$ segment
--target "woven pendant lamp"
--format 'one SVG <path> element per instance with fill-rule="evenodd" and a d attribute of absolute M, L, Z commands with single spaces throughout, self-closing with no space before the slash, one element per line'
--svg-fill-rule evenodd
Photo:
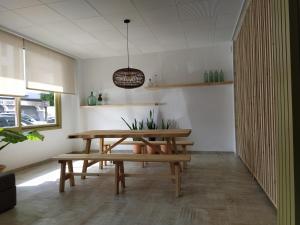
<path fill-rule="evenodd" d="M 128 37 L 128 25 L 130 22 L 130 20 L 129 19 L 125 19 L 124 22 L 127 26 L 127 49 L 128 67 L 126 68 L 121 68 L 114 72 L 113 77 L 113 81 L 115 85 L 121 88 L 130 89 L 137 88 L 143 85 L 145 80 L 145 78 L 144 74 L 141 70 L 129 67 L 129 56 Z"/>

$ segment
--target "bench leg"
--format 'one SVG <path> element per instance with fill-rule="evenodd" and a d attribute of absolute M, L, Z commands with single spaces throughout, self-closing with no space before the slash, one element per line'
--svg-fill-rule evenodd
<path fill-rule="evenodd" d="M 71 160 L 67 162 L 68 166 L 69 173 L 70 179 L 69 177 L 70 181 L 70 186 L 75 186 L 75 182 L 73 172 L 73 165 Z"/>
<path fill-rule="evenodd" d="M 64 192 L 65 185 L 66 175 L 66 161 L 59 161 L 59 162 L 61 165 L 60 177 L 59 188 L 59 192 Z"/>
<path fill-rule="evenodd" d="M 174 168 L 175 166 L 175 182 L 176 180 L 175 185 L 176 185 L 175 190 L 175 196 L 178 197 L 180 196 L 181 188 L 181 178 L 180 165 L 179 163 L 175 163 Z"/>
<path fill-rule="evenodd" d="M 174 163 L 169 162 L 171 163 L 169 163 L 170 167 L 170 171 L 172 176 L 176 175 L 175 174 L 175 167 Z M 174 180 L 172 177 L 172 181 L 174 184 Z"/>

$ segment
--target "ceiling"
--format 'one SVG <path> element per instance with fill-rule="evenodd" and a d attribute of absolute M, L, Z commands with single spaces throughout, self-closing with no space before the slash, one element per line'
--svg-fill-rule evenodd
<path fill-rule="evenodd" d="M 244 0 L 0 0 L 0 26 L 65 52 L 79 58 L 93 58 L 126 55 L 126 27 L 123 21 L 126 17 L 132 21 L 129 25 L 130 54 L 140 54 L 173 50 L 195 48 L 211 45 L 231 40 L 238 17 Z"/>

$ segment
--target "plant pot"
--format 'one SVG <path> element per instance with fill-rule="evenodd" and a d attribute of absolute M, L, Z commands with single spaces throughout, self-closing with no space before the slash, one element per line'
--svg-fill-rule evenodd
<path fill-rule="evenodd" d="M 168 146 L 169 145 L 160 145 L 160 148 L 163 153 L 170 154 L 170 150 Z"/>
<path fill-rule="evenodd" d="M 147 145 L 147 153 L 150 154 L 156 154 L 157 152 L 156 148 L 152 148 L 152 147 Z M 159 147 L 158 145 L 157 147 Z"/>
<path fill-rule="evenodd" d="M 142 145 L 138 144 L 134 144 L 132 147 L 133 153 L 136 154 L 141 154 L 141 151 Z"/>
<path fill-rule="evenodd" d="M 6 167 L 5 165 L 0 164 L 0 173 L 4 171 Z"/>

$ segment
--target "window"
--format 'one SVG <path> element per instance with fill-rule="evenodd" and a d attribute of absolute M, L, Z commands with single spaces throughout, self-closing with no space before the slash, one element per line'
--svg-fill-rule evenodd
<path fill-rule="evenodd" d="M 50 92 L 27 90 L 25 97 L 14 97 L 0 96 L 0 127 L 13 128 L 24 129 L 31 128 L 41 128 L 45 129 L 50 128 L 57 128 L 61 127 L 61 114 L 60 95 Z"/>

